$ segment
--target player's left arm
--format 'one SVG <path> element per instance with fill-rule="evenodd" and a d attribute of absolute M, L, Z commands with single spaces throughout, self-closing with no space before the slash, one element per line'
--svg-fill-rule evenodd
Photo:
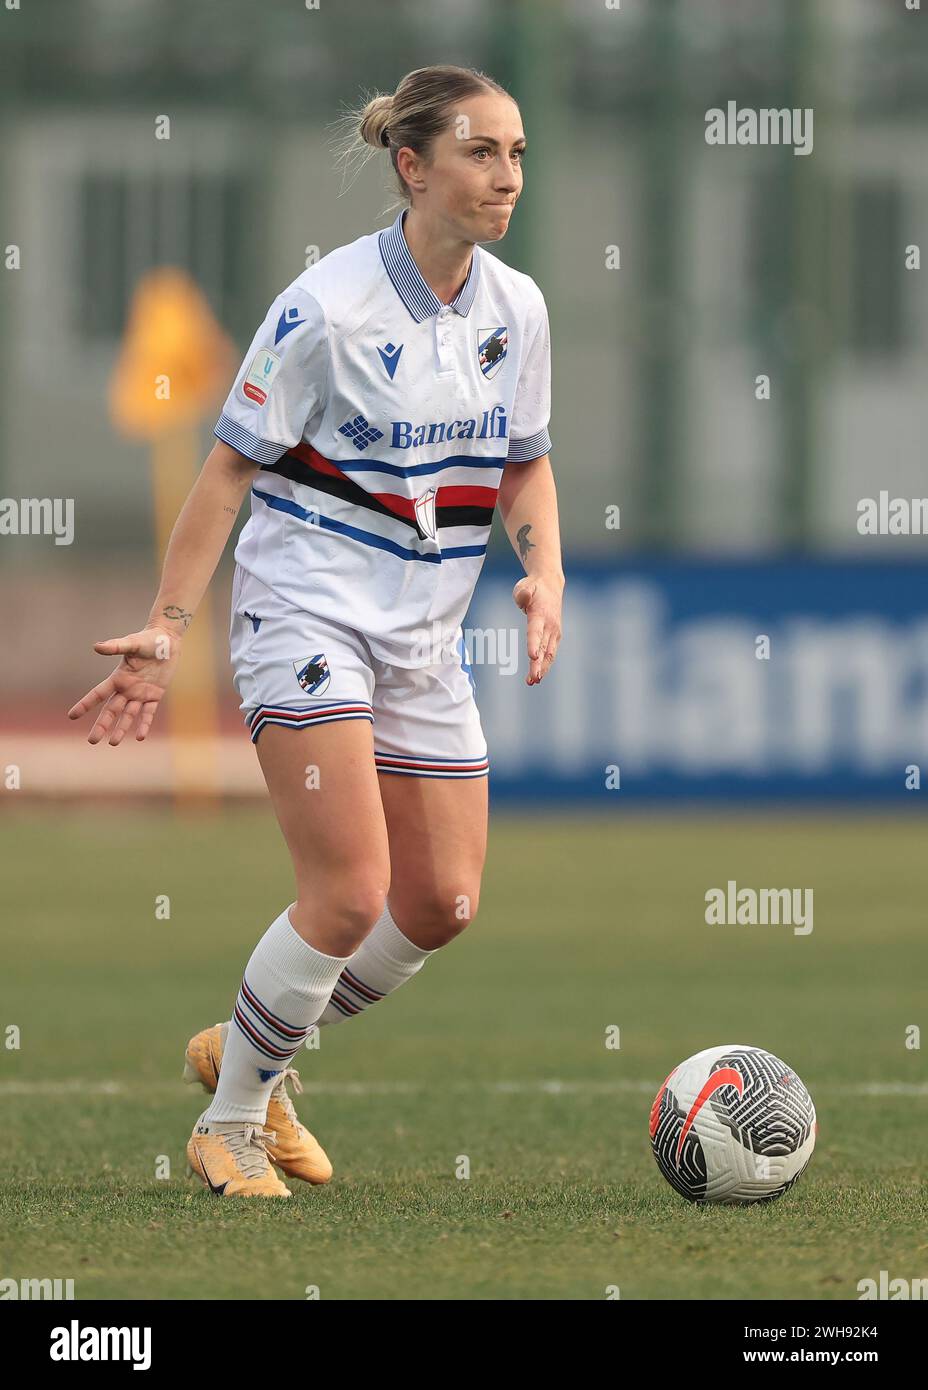
<path fill-rule="evenodd" d="M 513 599 L 527 615 L 527 644 L 529 668 L 526 684 L 538 684 L 552 665 L 561 636 L 562 595 L 565 584 L 561 555 L 556 489 L 549 456 L 545 454 L 527 462 L 507 461 L 503 472 L 497 502 L 507 534 L 525 570 L 525 576 L 514 585 Z"/>

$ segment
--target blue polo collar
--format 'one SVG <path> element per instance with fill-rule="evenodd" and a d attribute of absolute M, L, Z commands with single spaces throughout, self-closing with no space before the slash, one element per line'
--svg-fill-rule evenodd
<path fill-rule="evenodd" d="M 382 230 L 379 236 L 379 248 L 388 275 L 399 296 L 416 322 L 435 314 L 444 306 L 424 279 L 408 247 L 403 230 L 403 222 L 408 209 L 403 208 L 390 228 Z M 475 298 L 480 276 L 480 247 L 474 245 L 470 271 L 464 286 L 450 305 L 464 316 L 468 314 Z"/>

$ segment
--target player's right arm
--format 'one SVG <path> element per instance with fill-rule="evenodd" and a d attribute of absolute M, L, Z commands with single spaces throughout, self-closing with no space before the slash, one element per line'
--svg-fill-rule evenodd
<path fill-rule="evenodd" d="M 137 719 L 136 740 L 144 740 L 179 659 L 183 636 L 210 583 L 258 465 L 223 441 L 217 439 L 178 517 L 166 551 L 160 587 L 145 627 L 137 632 L 96 642 L 93 649 L 101 655 L 121 655 L 122 663 L 69 710 L 68 718 L 75 719 L 102 705 L 87 740 L 94 745 L 108 735 L 111 746 L 118 745 Z"/>
<path fill-rule="evenodd" d="M 110 745 L 118 745 L 137 719 L 136 740 L 144 740 L 179 658 L 183 637 L 210 582 L 243 501 L 259 468 L 273 463 L 296 444 L 325 407 L 329 363 L 326 317 L 318 300 L 295 282 L 273 301 L 249 348 L 214 430 L 217 440 L 176 522 L 165 557 L 161 585 L 144 630 L 93 644 L 96 653 L 122 656 L 121 665 L 68 711 L 73 720 L 102 704 L 87 740 L 94 745 L 108 735 Z"/>

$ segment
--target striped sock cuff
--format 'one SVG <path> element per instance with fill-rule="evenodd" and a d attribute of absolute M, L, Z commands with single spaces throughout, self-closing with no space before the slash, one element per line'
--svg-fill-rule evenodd
<path fill-rule="evenodd" d="M 403 968 L 418 965 L 440 948 L 427 949 L 420 947 L 410 940 L 397 926 L 387 906 L 365 940 L 369 945 L 368 949 L 380 959 L 394 966 L 398 965 Z"/>
<path fill-rule="evenodd" d="M 301 1028 L 288 1023 L 266 1007 L 243 978 L 242 985 L 233 1010 L 233 1022 L 251 1046 L 271 1061 L 286 1064 L 302 1046 L 309 1032 L 309 1027 Z"/>
<path fill-rule="evenodd" d="M 327 1015 L 330 1008 L 343 1018 L 355 1016 L 383 998 L 415 974 L 437 948 L 427 949 L 417 946 L 398 928 L 386 904 L 383 913 L 339 976 L 320 1022 L 338 1021 Z M 373 978 L 386 987 L 377 989 L 369 982 Z"/>
<path fill-rule="evenodd" d="M 371 1005 L 385 997 L 385 992 L 378 991 L 363 982 L 347 966 L 340 975 L 329 1001 L 330 1004 L 346 1017 L 356 1015 Z"/>
<path fill-rule="evenodd" d="M 308 943 L 293 926 L 289 914 L 295 903 L 291 903 L 269 927 L 261 943 L 264 968 L 270 970 L 283 986 L 300 993 L 315 994 L 331 985 L 344 966 L 352 959 L 352 955 L 341 958 L 323 953 Z"/>

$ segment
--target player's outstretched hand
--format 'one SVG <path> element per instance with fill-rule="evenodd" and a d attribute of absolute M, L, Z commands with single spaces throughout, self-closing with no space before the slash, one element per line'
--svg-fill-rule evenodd
<path fill-rule="evenodd" d="M 174 672 L 181 649 L 181 635 L 159 628 L 150 628 L 122 637 L 96 642 L 93 649 L 101 655 L 122 655 L 123 661 L 107 678 L 94 687 L 68 711 L 69 719 L 78 719 L 98 705 L 103 705 L 88 736 L 88 743 L 97 744 L 108 734 L 110 746 L 118 746 L 137 718 L 136 741 L 143 741 L 149 732 L 158 706 Z"/>
<path fill-rule="evenodd" d="M 527 614 L 527 648 L 529 660 L 529 672 L 525 683 L 531 685 L 539 683 L 551 668 L 561 636 L 561 614 L 562 604 L 560 588 L 538 576 L 524 576 L 514 586 L 513 597 L 517 605 Z"/>

